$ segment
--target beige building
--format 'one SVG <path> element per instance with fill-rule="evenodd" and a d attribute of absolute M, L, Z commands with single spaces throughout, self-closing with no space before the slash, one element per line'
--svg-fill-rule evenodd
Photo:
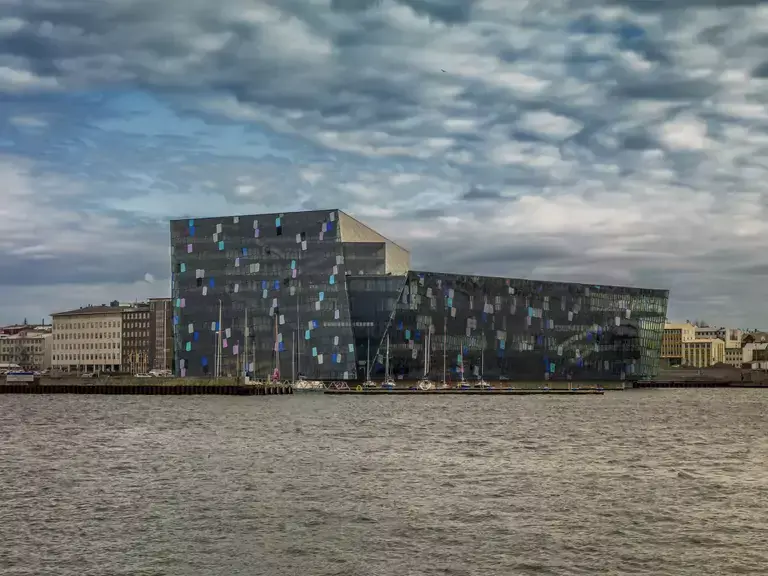
<path fill-rule="evenodd" d="M 115 372 L 120 371 L 121 348 L 122 308 L 116 305 L 109 306 L 89 306 L 74 310 L 52 314 L 53 322 L 53 339 L 52 368 L 56 370 L 69 371 L 94 372 L 98 371 Z"/>
<path fill-rule="evenodd" d="M 682 365 L 697 368 L 706 368 L 725 361 L 725 343 L 719 339 L 695 339 L 682 343 L 683 357 Z"/>
<path fill-rule="evenodd" d="M 52 335 L 50 330 L 43 327 L 35 327 L 22 330 L 10 335 L 0 333 L 0 364 L 15 364 L 26 370 L 43 370 L 51 368 L 52 348 Z"/>
<path fill-rule="evenodd" d="M 692 341 L 696 339 L 696 327 L 689 323 L 675 324 L 669 323 L 665 325 L 662 339 L 661 358 L 665 360 L 671 365 L 679 365 L 683 363 L 684 355 L 684 343 Z"/>

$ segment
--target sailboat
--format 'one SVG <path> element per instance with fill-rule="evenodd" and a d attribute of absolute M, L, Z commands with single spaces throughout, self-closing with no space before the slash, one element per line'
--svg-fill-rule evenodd
<path fill-rule="evenodd" d="M 481 355 L 481 366 L 480 370 L 479 379 L 477 383 L 475 384 L 475 388 L 489 389 L 491 387 L 489 383 L 485 381 L 483 376 L 484 372 L 484 354 L 485 340 L 483 337 L 483 341 Z"/>
<path fill-rule="evenodd" d="M 393 389 L 395 387 L 395 383 L 390 374 L 389 366 L 390 344 L 390 337 L 388 333 L 387 336 L 386 360 L 385 367 L 385 377 L 384 381 L 381 386 L 383 388 Z"/>
<path fill-rule="evenodd" d="M 295 392 L 320 392 L 324 391 L 325 387 L 322 381 L 316 380 L 309 380 L 302 374 L 300 361 L 301 359 L 301 341 L 299 332 L 295 332 L 295 344 L 292 353 L 295 359 L 295 372 L 297 376 L 294 382 L 293 387 Z M 300 318 L 300 292 L 296 291 L 296 323 L 297 329 L 301 325 Z"/>
<path fill-rule="evenodd" d="M 430 325 L 428 330 L 424 353 L 424 373 L 422 378 L 418 383 L 418 388 L 422 390 L 429 390 L 434 387 L 433 383 L 429 380 L 428 375 L 431 362 L 431 338 L 432 326 Z"/>
<path fill-rule="evenodd" d="M 370 375 L 370 328 L 368 332 L 367 349 L 366 374 L 366 379 L 363 384 L 363 388 L 377 388 L 376 383 L 371 380 Z"/>
<path fill-rule="evenodd" d="M 274 316 L 274 368 L 272 373 L 270 376 L 270 382 L 277 383 L 280 379 L 280 351 L 279 347 L 278 324 L 278 317 L 279 313 L 278 309 L 275 309 Z"/>
<path fill-rule="evenodd" d="M 295 392 L 321 392 L 325 390 L 325 387 L 322 381 L 316 380 L 308 380 L 300 373 L 294 383 L 293 386 Z M 300 364 L 298 361 L 299 357 L 298 350 L 296 350 L 296 365 Z M 295 338 L 296 342 L 298 343 L 298 337 Z"/>
<path fill-rule="evenodd" d="M 447 381 L 447 318 L 444 318 L 443 353 L 443 377 L 442 382 L 440 387 L 443 389 L 451 388 Z"/>

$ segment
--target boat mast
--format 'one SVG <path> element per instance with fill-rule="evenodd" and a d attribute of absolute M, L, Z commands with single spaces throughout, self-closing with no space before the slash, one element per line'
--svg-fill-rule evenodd
<path fill-rule="evenodd" d="M 301 328 L 300 317 L 300 311 L 299 307 L 300 303 L 300 296 L 299 287 L 297 284 L 296 289 L 296 325 L 297 323 L 296 332 L 296 344 L 294 353 L 296 357 L 296 372 L 300 378 L 301 373 L 300 369 L 301 343 L 300 332 Z"/>
<path fill-rule="evenodd" d="M 221 339 L 222 305 L 220 298 L 219 300 L 219 305 L 217 339 L 217 353 L 215 374 L 217 380 L 221 374 L 222 362 L 222 337 Z"/>
<path fill-rule="evenodd" d="M 367 350 L 366 373 L 366 382 L 370 381 L 370 325 L 368 328 Z"/>
<path fill-rule="evenodd" d="M 276 309 L 274 316 L 274 337 L 275 359 L 275 368 L 279 376 L 280 366 L 279 348 L 278 335 L 278 312 Z"/>
<path fill-rule="evenodd" d="M 387 343 L 386 354 L 385 375 L 385 382 L 388 381 L 389 377 L 389 361 L 390 341 L 390 337 L 388 333 L 387 336 Z"/>
<path fill-rule="evenodd" d="M 248 331 L 249 333 L 248 325 L 248 321 L 247 306 L 245 310 L 245 315 L 244 324 L 245 322 L 244 331 L 244 372 L 246 376 L 248 372 Z"/>
<path fill-rule="evenodd" d="M 447 317 L 444 317 L 444 335 L 443 358 L 443 381 L 444 385 L 447 381 L 446 378 L 447 356 Z"/>

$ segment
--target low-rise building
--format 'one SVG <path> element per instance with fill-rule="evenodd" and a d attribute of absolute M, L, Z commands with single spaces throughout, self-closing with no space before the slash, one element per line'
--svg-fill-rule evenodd
<path fill-rule="evenodd" d="M 683 342 L 682 346 L 683 352 L 683 358 L 682 365 L 697 368 L 706 368 L 725 361 L 725 343 L 719 339 L 695 339 Z"/>
<path fill-rule="evenodd" d="M 684 343 L 696 339 L 696 327 L 689 323 L 673 324 L 675 323 L 666 323 L 664 329 L 660 357 L 670 365 L 679 365 L 683 363 L 684 355 Z"/>
<path fill-rule="evenodd" d="M 65 371 L 94 372 L 98 371 L 115 372 L 120 371 L 121 348 L 122 309 L 118 305 L 87 306 L 82 308 L 52 314 L 53 322 L 53 340 L 52 367 L 57 370 Z"/>

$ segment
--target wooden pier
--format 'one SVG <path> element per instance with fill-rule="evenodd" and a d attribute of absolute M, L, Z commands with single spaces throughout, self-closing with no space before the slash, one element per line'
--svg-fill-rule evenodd
<path fill-rule="evenodd" d="M 372 388 L 368 389 L 354 389 L 327 389 L 323 393 L 334 395 L 470 395 L 488 396 L 492 395 L 515 396 L 544 395 L 579 396 L 590 395 L 604 395 L 604 389 L 575 389 L 571 390 L 565 389 L 499 389 L 495 388 L 487 389 L 459 388 L 422 390 L 418 389 L 395 388 L 391 389 Z"/>
<path fill-rule="evenodd" d="M 224 384 L 175 381 L 157 383 L 150 381 L 139 383 L 114 383 L 102 381 L 94 382 L 46 382 L 38 384 L 12 383 L 0 383 L 0 394 L 89 394 L 112 395 L 222 395 L 243 396 L 266 395 L 284 395 L 293 394 L 293 388 L 288 384 Z"/>

